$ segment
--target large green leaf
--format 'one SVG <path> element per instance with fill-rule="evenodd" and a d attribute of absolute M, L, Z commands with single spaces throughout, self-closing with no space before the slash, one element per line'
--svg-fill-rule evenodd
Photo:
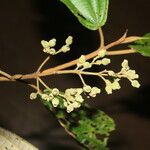
<path fill-rule="evenodd" d="M 148 34 L 144 35 L 144 38 L 136 41 L 133 45 L 129 45 L 129 47 L 135 50 L 140 53 L 144 56 L 146 56 L 150 57 L 150 33 L 146 33 Z"/>
<path fill-rule="evenodd" d="M 67 6 L 70 10 L 78 19 L 81 24 L 87 28 L 92 30 L 96 30 L 100 27 L 104 25 L 107 19 L 107 14 L 108 10 L 109 0 L 59 0 L 62 2 Z"/>
<path fill-rule="evenodd" d="M 61 124 L 65 129 L 83 148 L 93 150 L 108 150 L 107 145 L 107 141 L 109 137 L 109 133 L 115 129 L 115 125 L 113 120 L 103 112 L 99 110 L 95 109 L 92 108 L 87 105 L 84 105 L 78 109 L 77 109 L 70 113 L 67 113 L 65 109 L 62 104 L 63 104 L 63 100 L 62 97 L 58 96 L 57 97 L 60 103 L 59 106 L 60 107 L 54 108 L 52 105 L 52 103 L 41 99 L 42 103 L 46 106 L 49 111 L 53 112 L 53 113 L 57 118 Z"/>

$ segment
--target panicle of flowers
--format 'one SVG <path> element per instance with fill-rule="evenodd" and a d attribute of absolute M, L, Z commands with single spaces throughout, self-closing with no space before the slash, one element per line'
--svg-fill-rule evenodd
<path fill-rule="evenodd" d="M 108 94 L 112 94 L 113 90 L 119 90 L 121 87 L 119 82 L 121 79 L 122 78 L 126 78 L 130 81 L 132 86 L 136 88 L 138 88 L 140 87 L 140 83 L 135 79 L 138 79 L 140 75 L 136 74 L 136 71 L 131 69 L 130 68 L 128 64 L 128 60 L 125 59 L 122 63 L 121 65 L 122 67 L 121 71 L 116 73 L 112 70 L 106 70 L 106 69 L 97 73 L 93 72 L 88 72 L 84 73 L 83 71 L 90 68 L 94 65 L 101 65 L 105 66 L 111 63 L 111 60 L 108 58 L 104 58 L 106 54 L 106 50 L 100 50 L 97 56 L 90 62 L 86 61 L 86 59 L 84 55 L 81 55 L 81 56 L 78 60 L 77 66 L 76 70 L 80 70 L 82 75 L 82 73 L 84 74 L 91 75 L 91 74 L 99 76 L 105 83 L 106 84 L 105 89 L 105 90 L 107 93 Z M 82 80 L 83 84 L 85 84 L 85 82 L 83 82 L 83 77 Z"/>
<path fill-rule="evenodd" d="M 119 90 L 121 87 L 119 82 L 122 78 L 126 78 L 130 81 L 132 86 L 138 88 L 140 87 L 140 83 L 137 80 L 139 77 L 135 70 L 130 69 L 129 65 L 128 64 L 128 60 L 124 60 L 121 65 L 122 67 L 120 71 L 119 72 L 115 72 L 112 70 L 108 70 L 106 69 L 99 72 L 94 72 L 88 71 L 86 70 L 90 68 L 94 65 L 100 66 L 101 65 L 105 66 L 111 63 L 111 60 L 108 58 L 104 58 L 106 54 L 106 50 L 100 50 L 97 56 L 90 61 L 90 62 L 85 59 L 87 58 L 83 55 L 78 59 L 77 66 L 73 71 L 77 73 L 79 76 L 83 85 L 82 88 L 70 88 L 66 89 L 64 93 L 59 91 L 57 88 L 49 89 L 49 93 L 31 93 L 30 98 L 31 100 L 36 99 L 38 94 L 40 95 L 43 100 L 47 101 L 52 103 L 53 107 L 57 107 L 61 105 L 58 104 L 63 104 L 64 107 L 68 113 L 69 113 L 76 109 L 80 107 L 84 101 L 84 99 L 83 94 L 87 96 L 88 98 L 91 97 L 96 97 L 98 93 L 99 95 L 101 92 L 101 88 L 97 87 L 96 86 L 92 87 L 86 83 L 83 77 L 83 75 L 91 75 L 99 77 L 105 82 L 105 90 L 107 94 L 112 94 L 114 90 Z M 70 37 L 69 36 L 66 40 L 66 46 L 69 47 L 69 46 L 72 42 L 72 38 Z M 53 40 L 48 42 L 48 43 L 52 43 L 49 45 L 53 46 L 57 43 L 56 42 L 53 38 Z M 62 46 L 61 51 L 66 52 L 64 46 L 63 48 Z M 60 96 L 63 101 L 63 102 L 60 103 L 60 99 L 57 97 Z"/>
<path fill-rule="evenodd" d="M 128 64 L 128 60 L 124 60 L 121 65 L 122 65 L 122 68 L 119 74 L 121 76 L 128 79 L 131 83 L 132 86 L 136 88 L 139 88 L 140 86 L 140 84 L 137 79 L 139 78 L 139 76 L 136 72 L 135 70 L 130 69 L 129 65 Z"/>
<path fill-rule="evenodd" d="M 42 39 L 41 44 L 43 47 L 43 52 L 44 52 L 51 55 L 55 55 L 62 52 L 65 53 L 69 51 L 70 51 L 70 46 L 73 42 L 73 37 L 72 36 L 68 36 L 68 37 L 65 41 L 65 45 L 64 45 L 58 50 L 57 51 L 54 47 L 56 46 L 56 39 L 54 38 L 48 41 L 43 40 Z"/>
<path fill-rule="evenodd" d="M 60 92 L 59 91 L 57 88 L 55 88 L 51 90 L 50 93 L 46 94 L 48 93 L 31 93 L 30 95 L 30 99 L 33 100 L 37 98 L 38 94 L 40 95 L 43 100 L 47 101 L 51 101 L 53 106 L 56 107 L 59 105 L 59 101 L 58 98 L 55 97 L 58 96 Z"/>

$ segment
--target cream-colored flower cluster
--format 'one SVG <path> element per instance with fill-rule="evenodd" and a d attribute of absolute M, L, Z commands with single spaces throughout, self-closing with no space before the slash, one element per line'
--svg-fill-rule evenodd
<path fill-rule="evenodd" d="M 102 91 L 97 87 L 91 87 L 87 85 L 87 86 L 82 87 L 84 88 L 74 88 L 66 89 L 64 96 L 65 100 L 64 98 L 64 105 L 66 108 L 68 113 L 72 112 L 74 109 L 79 108 L 84 101 L 84 99 L 82 95 L 83 93 L 87 95 L 87 94 L 92 97 L 95 97 L 97 93 L 98 94 Z"/>
<path fill-rule="evenodd" d="M 65 41 L 65 45 L 64 45 L 58 50 L 57 50 L 54 48 L 56 44 L 56 39 L 54 38 L 49 41 L 42 40 L 41 43 L 43 47 L 43 52 L 44 52 L 51 55 L 55 55 L 61 52 L 65 53 L 69 51 L 70 51 L 70 45 L 71 45 L 73 41 L 73 37 L 72 36 L 68 36 L 68 37 Z"/>
<path fill-rule="evenodd" d="M 110 64 L 111 60 L 110 62 L 110 59 L 106 58 L 102 58 L 106 55 L 106 50 L 101 50 L 98 54 L 92 61 L 93 62 L 90 62 L 86 61 L 86 59 L 84 55 L 80 55 L 82 56 L 78 59 L 77 68 L 75 69 L 78 69 L 83 70 L 88 69 L 92 67 L 92 65 L 102 65 L 106 66 L 106 65 Z M 102 60 L 99 60 L 100 59 Z"/>
<path fill-rule="evenodd" d="M 121 65 L 122 67 L 121 71 L 116 73 L 112 70 L 106 70 L 106 69 L 102 71 L 97 73 L 93 72 L 86 72 L 87 75 L 96 75 L 100 77 L 105 83 L 106 84 L 105 89 L 105 90 L 107 93 L 108 94 L 112 94 L 113 90 L 119 90 L 121 87 L 119 82 L 121 79 L 122 78 L 126 78 L 130 81 L 132 86 L 138 88 L 140 87 L 140 83 L 135 79 L 138 79 L 140 75 L 136 74 L 135 70 L 131 70 L 128 64 L 128 60 L 124 60 Z M 76 70 L 80 70 L 82 75 L 82 73 L 85 74 L 83 71 L 86 69 L 90 68 L 94 65 L 103 65 L 105 66 L 111 63 L 111 60 L 108 58 L 104 58 L 104 57 L 106 54 L 106 50 L 100 50 L 97 56 L 90 62 L 86 61 L 86 59 L 84 55 L 81 56 L 78 60 L 77 66 Z M 85 82 L 83 82 L 83 78 L 82 77 L 82 81 L 85 86 Z"/>
<path fill-rule="evenodd" d="M 87 94 L 91 97 L 97 97 L 95 96 L 101 92 L 101 90 L 97 87 L 92 87 L 87 85 L 82 88 L 72 88 L 66 89 L 64 93 L 63 94 L 59 92 L 60 91 L 56 88 L 55 88 L 48 92 L 50 93 L 41 93 L 39 94 L 43 100 L 47 101 L 52 103 L 53 107 L 58 107 L 58 106 L 60 102 L 57 96 L 61 96 L 63 100 L 63 104 L 65 108 L 66 106 L 66 111 L 69 113 L 73 111 L 75 109 L 80 107 L 84 101 L 84 99 L 82 95 L 83 93 L 87 95 Z M 38 94 L 36 93 L 31 93 L 30 95 L 30 99 L 32 100 L 36 99 Z"/>
<path fill-rule="evenodd" d="M 137 73 L 136 75 L 136 71 L 131 69 L 130 68 L 128 64 L 128 60 L 124 60 L 122 63 L 122 68 L 119 74 L 124 77 L 128 79 L 131 83 L 132 86 L 136 88 L 139 88 L 140 87 L 140 83 L 136 80 L 140 77 L 139 76 Z"/>
<path fill-rule="evenodd" d="M 87 58 L 83 55 L 78 59 L 77 66 L 74 70 L 69 70 L 71 73 L 71 71 L 78 74 L 80 78 L 83 85 L 83 87 L 81 88 L 72 88 L 66 89 L 64 93 L 60 92 L 57 88 L 51 89 L 46 89 L 50 91 L 49 92 L 48 94 L 44 93 L 31 93 L 30 98 L 31 99 L 36 99 L 38 94 L 40 95 L 42 99 L 46 101 L 50 101 L 52 103 L 53 107 L 58 107 L 60 103 L 58 96 L 62 96 L 61 97 L 63 101 L 63 105 L 68 113 L 72 112 L 75 109 L 79 108 L 82 104 L 84 101 L 83 94 L 84 94 L 88 97 L 96 97 L 98 93 L 99 95 L 101 92 L 101 88 L 97 87 L 96 86 L 92 87 L 86 83 L 83 77 L 83 75 L 89 75 L 96 76 L 102 79 L 105 83 L 105 90 L 107 94 L 112 94 L 114 90 L 119 90 L 121 87 L 119 82 L 122 78 L 126 78 L 130 81 L 132 86 L 138 88 L 140 87 L 140 83 L 137 80 L 139 77 L 135 70 L 130 69 L 129 65 L 128 64 L 128 60 L 125 59 L 122 63 L 121 66 L 122 67 L 120 71 L 116 73 L 112 70 L 108 70 L 106 69 L 99 72 L 86 71 L 90 68 L 94 66 L 92 65 L 98 65 L 98 66 L 102 65 L 105 66 L 111 63 L 111 60 L 108 58 L 104 58 L 106 54 L 106 50 L 100 50 L 97 56 L 90 61 L 90 62 L 85 59 Z M 48 53 L 50 47 L 56 46 L 55 45 L 57 40 L 53 39 L 48 42 L 43 41 L 42 44 L 45 49 L 44 51 Z M 66 40 L 66 45 L 62 47 L 60 51 L 65 52 L 69 50 L 69 46 L 72 42 L 72 37 L 69 36 Z"/>

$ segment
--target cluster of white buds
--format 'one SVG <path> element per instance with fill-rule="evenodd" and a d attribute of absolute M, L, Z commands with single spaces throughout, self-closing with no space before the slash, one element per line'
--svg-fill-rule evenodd
<path fill-rule="evenodd" d="M 122 68 L 119 74 L 120 74 L 124 77 L 128 79 L 131 83 L 132 86 L 136 88 L 139 88 L 140 86 L 140 84 L 137 80 L 139 77 L 138 73 L 137 75 L 135 70 L 131 70 L 128 64 L 128 60 L 124 60 L 122 63 Z"/>
<path fill-rule="evenodd" d="M 78 60 L 77 67 L 78 68 L 87 69 L 92 67 L 92 64 L 87 61 L 86 60 L 85 56 L 83 55 L 82 54 Z"/>
<path fill-rule="evenodd" d="M 97 76 L 98 76 L 104 81 L 106 85 L 105 89 L 107 93 L 108 94 L 112 94 L 113 90 L 119 90 L 121 87 L 119 83 L 120 79 L 122 78 L 126 78 L 130 81 L 132 86 L 138 88 L 140 87 L 139 81 L 135 80 L 139 78 L 138 74 L 136 74 L 135 70 L 131 70 L 129 66 L 128 65 L 128 61 L 126 60 L 125 59 L 122 63 L 122 68 L 120 72 L 116 73 L 114 71 L 110 70 L 106 70 L 106 69 L 98 73 Z M 110 64 L 111 60 L 108 58 L 103 58 L 106 54 L 106 50 L 100 50 L 97 56 L 90 62 L 86 61 L 85 56 L 83 55 L 78 59 L 77 68 L 75 68 L 81 71 L 83 71 L 85 69 L 91 68 L 94 65 L 102 65 L 106 66 L 106 65 Z M 92 93 L 88 94 L 93 97 L 97 96 L 91 92 L 90 86 L 85 86 L 85 88 L 84 89 Z M 88 74 L 92 74 L 96 75 L 96 73 L 95 72 L 91 72 Z M 107 79 L 105 78 L 110 76 L 111 78 L 111 80 Z M 114 78 L 113 80 L 112 82 L 112 78 Z M 83 78 L 82 79 L 83 81 Z"/>
<path fill-rule="evenodd" d="M 81 55 L 79 59 L 78 58 L 77 68 L 75 69 L 79 69 L 80 67 L 81 70 L 88 69 L 92 67 L 92 65 L 102 65 L 106 66 L 106 65 L 110 64 L 111 60 L 108 58 L 103 58 L 106 54 L 106 50 L 100 50 L 97 56 L 90 62 L 86 61 L 86 59 L 84 55 Z"/>
<path fill-rule="evenodd" d="M 101 92 L 101 90 L 97 87 L 92 87 L 88 85 L 87 85 L 82 88 L 74 88 L 66 89 L 64 96 L 65 100 L 64 98 L 64 106 L 65 106 L 68 113 L 72 112 L 74 109 L 79 108 L 84 101 L 83 97 L 82 95 L 84 91 L 84 93 L 88 93 L 88 95 L 92 97 L 97 97 L 95 96 Z"/>
<path fill-rule="evenodd" d="M 97 65 L 104 65 L 105 66 L 111 63 L 111 60 L 108 58 L 102 58 L 105 57 L 106 53 L 106 50 L 102 49 L 104 50 L 100 50 L 97 56 L 93 59 L 92 64 Z M 100 59 L 102 60 L 99 60 Z"/>
<path fill-rule="evenodd" d="M 30 94 L 30 98 L 31 100 L 35 100 L 37 97 L 38 93 L 34 93 L 34 92 Z"/>
<path fill-rule="evenodd" d="M 54 88 L 54 90 L 53 88 L 49 94 L 43 93 L 39 93 L 39 94 L 43 100 L 47 101 L 51 101 L 53 106 L 56 107 L 59 105 L 59 101 L 57 97 L 56 99 L 57 94 L 58 96 L 60 92 L 59 91 L 57 88 Z M 31 93 L 30 95 L 30 99 L 33 100 L 37 98 L 38 93 Z"/>
<path fill-rule="evenodd" d="M 106 79 L 105 81 L 106 85 L 105 89 L 107 93 L 108 94 L 112 94 L 112 91 L 115 90 L 119 90 L 121 87 L 119 83 L 120 79 L 116 78 L 118 79 L 116 79 L 112 82 Z"/>
<path fill-rule="evenodd" d="M 91 62 L 87 61 L 85 55 L 80 55 L 82 56 L 78 59 L 77 66 L 75 69 L 77 72 L 82 82 L 83 86 L 82 88 L 72 88 L 66 89 L 64 93 L 58 92 L 60 91 L 56 88 L 55 88 L 49 91 L 49 93 L 31 93 L 30 98 L 31 100 L 36 99 L 38 94 L 40 95 L 43 100 L 47 101 L 52 103 L 53 107 L 57 107 L 61 105 L 58 104 L 62 104 L 58 98 L 58 96 L 61 96 L 63 101 L 63 105 L 68 113 L 72 112 L 75 109 L 80 107 L 84 101 L 82 94 L 84 94 L 88 97 L 96 97 L 96 95 L 101 93 L 101 89 L 97 87 L 96 86 L 92 87 L 89 85 L 87 85 L 82 76 L 82 74 L 85 75 L 92 75 L 100 77 L 105 83 L 106 84 L 105 89 L 105 90 L 107 94 L 111 94 L 115 90 L 119 90 L 121 87 L 119 82 L 122 78 L 126 78 L 130 81 L 132 86 L 138 88 L 140 87 L 140 83 L 136 80 L 140 77 L 138 76 L 140 75 L 136 74 L 135 70 L 131 70 L 128 64 L 128 60 L 124 60 L 121 65 L 122 67 L 121 71 L 116 73 L 112 70 L 105 70 L 98 72 L 91 72 L 85 71 L 83 70 L 91 68 L 94 65 L 101 65 L 105 66 L 109 64 L 110 64 L 111 60 L 108 58 L 103 58 L 106 54 L 106 50 L 100 50 L 97 56 L 93 58 Z M 61 47 L 61 49 L 57 51 L 53 48 L 56 44 L 56 39 L 53 39 L 48 42 L 46 41 L 42 41 L 41 44 L 43 45 L 44 49 L 43 51 L 52 55 L 54 55 L 60 52 L 64 52 L 64 53 L 70 50 L 70 47 L 69 47 L 72 43 L 72 37 L 70 36 L 66 39 L 65 43 L 67 43 L 65 45 Z"/>
<path fill-rule="evenodd" d="M 81 88 L 69 88 L 71 89 L 66 89 L 64 95 L 65 100 L 64 101 L 64 106 L 65 106 L 68 113 L 72 112 L 75 108 L 79 108 L 83 102 L 84 100 L 81 94 L 83 93 L 83 89 Z"/>
<path fill-rule="evenodd" d="M 100 94 L 101 90 L 97 87 L 92 87 L 88 85 L 86 85 L 83 87 L 83 91 L 89 94 L 89 96 L 94 97 L 96 97 L 97 94 Z"/>
<path fill-rule="evenodd" d="M 70 45 L 71 45 L 73 41 L 73 37 L 72 36 L 68 36 L 68 37 L 65 41 L 65 45 L 64 45 L 58 50 L 57 50 L 54 48 L 56 44 L 56 39 L 54 38 L 49 41 L 42 40 L 41 43 L 43 47 L 43 52 L 44 52 L 51 55 L 55 55 L 61 52 L 65 53 L 69 51 L 70 51 Z"/>

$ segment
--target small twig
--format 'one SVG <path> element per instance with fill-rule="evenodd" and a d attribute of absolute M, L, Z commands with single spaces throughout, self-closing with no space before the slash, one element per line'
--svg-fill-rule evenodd
<path fill-rule="evenodd" d="M 47 89 L 51 91 L 51 89 L 46 85 L 42 79 L 38 77 L 37 80 Z"/>
<path fill-rule="evenodd" d="M 37 91 L 39 95 L 40 92 L 40 87 L 38 77 L 36 79 Z"/>
<path fill-rule="evenodd" d="M 81 74 L 78 74 L 80 78 L 83 85 L 84 87 L 86 84 Z"/>
<path fill-rule="evenodd" d="M 12 76 L 5 72 L 1 70 L 0 69 L 0 74 L 9 79 L 13 78 L 12 77 Z"/>
<path fill-rule="evenodd" d="M 126 50 L 121 50 L 111 51 L 107 51 L 107 55 L 109 56 L 118 55 L 124 55 L 128 54 L 137 53 L 134 49 L 124 49 Z"/>
<path fill-rule="evenodd" d="M 45 65 L 50 58 L 50 56 L 48 56 L 42 63 L 39 67 L 37 71 L 37 73 L 39 73 L 44 65 Z"/>
<path fill-rule="evenodd" d="M 132 36 L 125 38 L 125 40 L 120 44 L 126 44 L 134 42 L 138 40 L 145 39 L 145 37 L 133 36 Z"/>

